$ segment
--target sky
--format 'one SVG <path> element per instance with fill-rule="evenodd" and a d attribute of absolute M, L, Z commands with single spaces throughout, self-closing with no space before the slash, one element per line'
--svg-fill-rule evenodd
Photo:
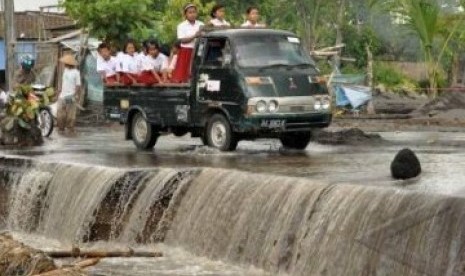
<path fill-rule="evenodd" d="M 14 0 L 15 8 L 16 11 L 33 10 L 39 10 L 40 5 L 41 6 L 54 5 L 58 4 L 58 0 Z"/>

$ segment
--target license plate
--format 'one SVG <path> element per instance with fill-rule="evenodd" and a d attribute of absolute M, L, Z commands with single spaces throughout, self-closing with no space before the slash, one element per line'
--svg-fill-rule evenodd
<path fill-rule="evenodd" d="M 280 128 L 284 127 L 285 123 L 285 120 L 262 120 L 261 125 L 261 127 L 270 128 Z"/>

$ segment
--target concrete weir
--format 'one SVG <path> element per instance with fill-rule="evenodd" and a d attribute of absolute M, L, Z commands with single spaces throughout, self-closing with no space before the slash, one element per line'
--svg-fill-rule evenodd
<path fill-rule="evenodd" d="M 0 194 L 0 227 L 8 230 L 31 233 L 76 243 L 99 240 L 117 241 L 130 244 L 163 242 L 166 246 L 179 246 L 196 255 L 242 265 L 253 265 L 274 274 L 305 275 L 463 275 L 465 271 L 465 199 L 387 188 L 363 186 L 333 185 L 307 179 L 258 174 L 230 170 L 206 168 L 200 169 L 158 168 L 151 170 L 137 170 L 65 164 L 39 163 L 29 159 L 0 158 L 1 175 Z"/>

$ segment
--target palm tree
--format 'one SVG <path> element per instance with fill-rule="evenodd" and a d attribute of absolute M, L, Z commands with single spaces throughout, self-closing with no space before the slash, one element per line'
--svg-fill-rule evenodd
<path fill-rule="evenodd" d="M 459 26 L 462 22 L 462 16 L 456 17 L 452 17 L 442 13 L 441 8 L 436 0 L 393 0 L 389 2 L 391 10 L 401 15 L 405 19 L 406 25 L 411 31 L 417 35 L 420 40 L 423 52 L 430 87 L 429 92 L 430 98 L 436 98 L 438 90 L 437 83 L 438 79 L 439 65 L 443 55 L 451 39 L 455 34 Z M 435 51 L 434 45 L 440 45 L 439 51 Z"/>

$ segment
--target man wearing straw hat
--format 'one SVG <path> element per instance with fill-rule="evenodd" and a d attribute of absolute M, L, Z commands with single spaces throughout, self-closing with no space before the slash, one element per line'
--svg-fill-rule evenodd
<path fill-rule="evenodd" d="M 59 61 L 64 64 L 65 68 L 63 74 L 61 87 L 61 91 L 59 95 L 58 103 L 57 118 L 57 125 L 59 129 L 59 133 L 63 134 L 66 126 L 71 135 L 75 133 L 74 126 L 75 121 L 77 104 L 76 102 L 80 92 L 81 83 L 80 72 L 76 68 L 78 64 L 76 60 L 73 56 L 68 54 L 64 56 Z"/>

